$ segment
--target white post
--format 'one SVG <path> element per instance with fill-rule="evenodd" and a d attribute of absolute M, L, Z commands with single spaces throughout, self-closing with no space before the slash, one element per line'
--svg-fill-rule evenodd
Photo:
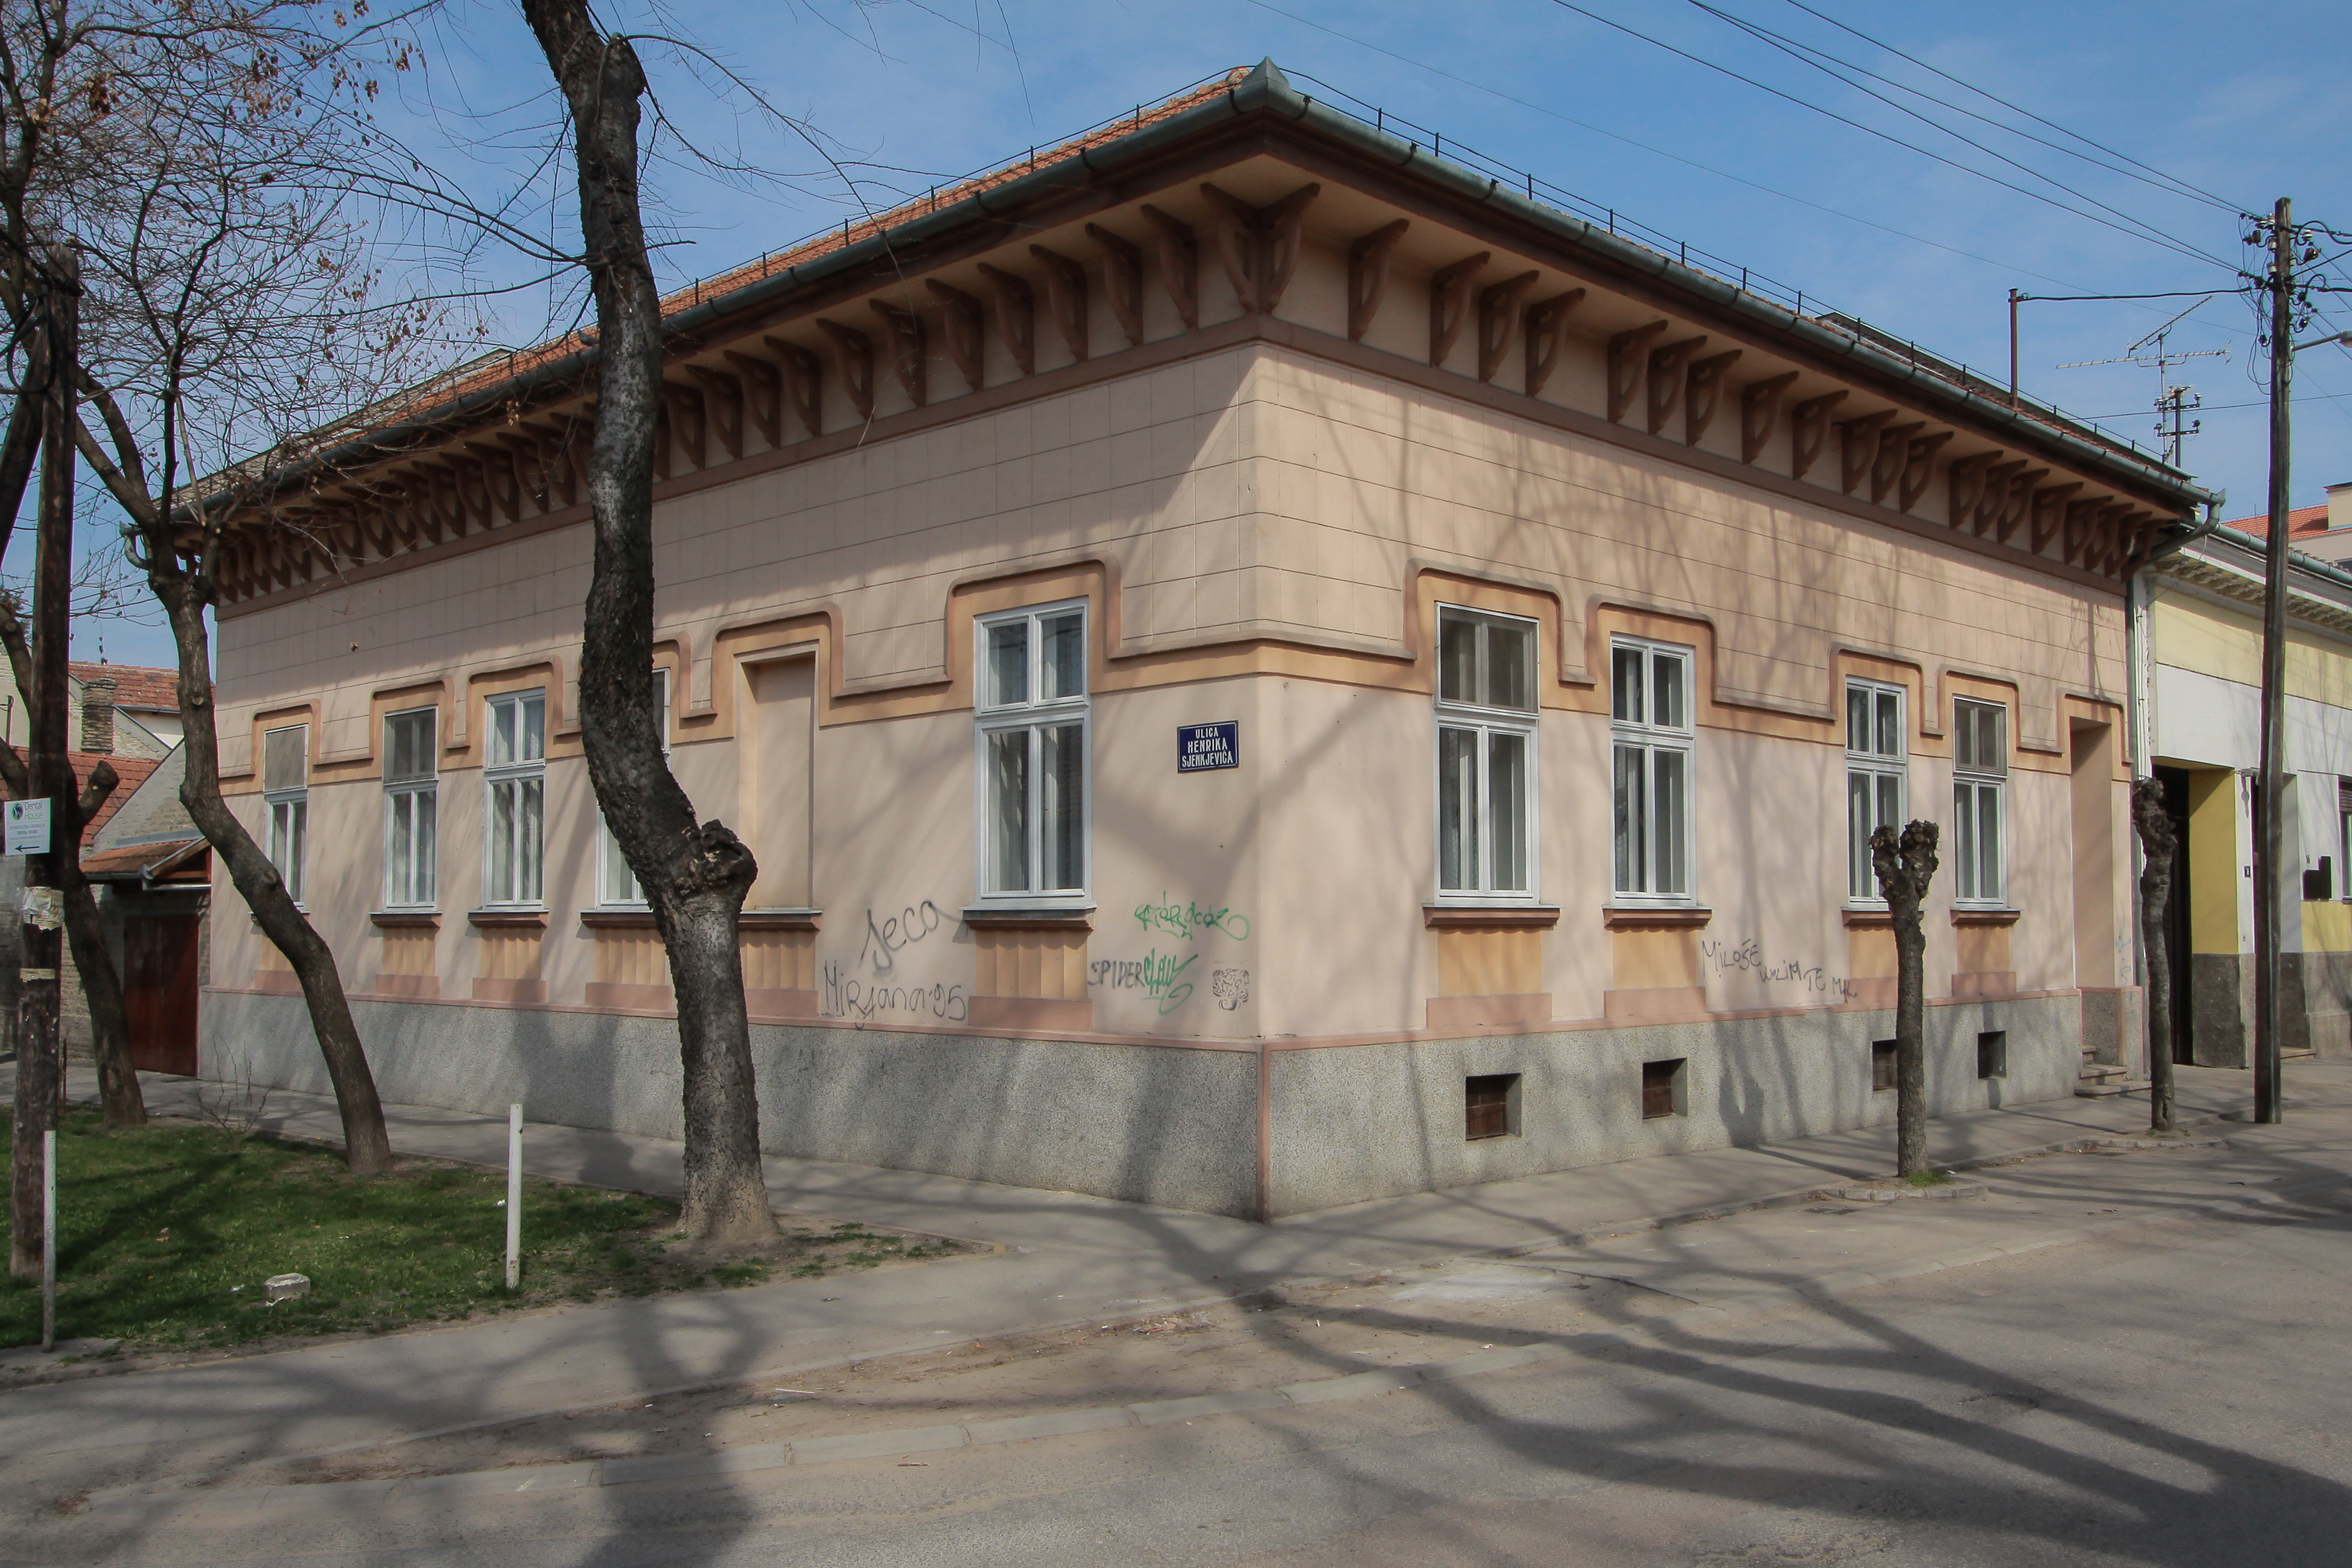
<path fill-rule="evenodd" d="M 520 1226 L 522 1106 L 520 1103 L 510 1104 L 509 1127 L 505 1277 L 507 1290 L 518 1289 Z"/>
<path fill-rule="evenodd" d="M 43 1133 L 43 1217 L 42 1292 L 43 1318 L 42 1350 L 46 1353 L 54 1349 L 56 1332 L 57 1166 L 56 1131 L 52 1128 Z"/>

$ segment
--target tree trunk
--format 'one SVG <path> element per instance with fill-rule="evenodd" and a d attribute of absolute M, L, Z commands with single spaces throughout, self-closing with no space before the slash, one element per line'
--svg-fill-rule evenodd
<path fill-rule="evenodd" d="M 764 1181 L 737 920 L 757 870 L 751 852 L 719 821 L 696 824 L 691 802 L 669 771 L 656 730 L 653 677 L 652 465 L 663 360 L 659 300 L 644 237 L 638 190 L 638 107 L 647 81 L 626 38 L 602 37 L 583 0 L 520 0 L 566 102 L 573 133 L 585 256 L 598 312 L 598 395 L 586 481 L 594 536 L 593 576 L 586 602 L 579 693 L 583 748 L 604 819 L 644 891 L 667 952 L 677 1000 L 683 1090 L 685 1194 L 680 1231 L 707 1245 L 774 1234 Z"/>
<path fill-rule="evenodd" d="M 224 800 L 219 787 L 217 740 L 203 601 L 193 570 L 167 567 L 169 555 L 157 557 L 150 579 L 165 610 L 176 647 L 184 764 L 180 799 L 269 940 L 281 951 L 298 977 L 336 1098 L 344 1136 L 348 1168 L 356 1175 L 379 1176 L 391 1170 L 392 1156 L 380 1099 L 331 951 L 290 898 L 279 873 Z"/>
<path fill-rule="evenodd" d="M 1921 905 L 1937 864 L 1938 827 L 1933 821 L 1915 821 L 1906 825 L 1898 838 L 1892 825 L 1879 825 L 1871 838 L 1874 870 L 1889 909 L 1897 948 L 1898 989 L 1896 1020 L 1898 1174 L 1905 1176 L 1927 1175 L 1926 1053 L 1924 1040 L 1924 936 Z"/>
<path fill-rule="evenodd" d="M 2151 1131 L 2174 1132 L 2176 1109 L 2168 919 L 2178 841 L 2160 782 L 2151 778 L 2136 780 L 2131 794 L 2132 818 L 2143 850 L 2144 862 L 2139 881 L 2143 949 L 2147 967 L 2147 1003 Z"/>

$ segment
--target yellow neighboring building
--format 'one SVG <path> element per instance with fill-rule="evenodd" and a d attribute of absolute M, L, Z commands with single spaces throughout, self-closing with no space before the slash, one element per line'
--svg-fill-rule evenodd
<path fill-rule="evenodd" d="M 2249 1066 L 2254 1003 L 2252 850 L 2260 751 L 2261 639 L 2266 518 L 2231 522 L 2150 565 L 2136 596 L 2145 650 L 2147 748 L 2188 852 L 2171 927 L 2176 1058 L 2219 1068 Z M 2286 674 L 2284 855 L 2302 866 L 2301 897 L 2284 900 L 2281 915 L 2283 1050 L 2352 1055 L 2352 885 L 2347 885 L 2347 828 L 2352 826 L 2352 574 L 2334 561 L 2352 554 L 2352 486 L 2336 486 L 2327 504 L 2291 513 L 2292 567 Z"/>

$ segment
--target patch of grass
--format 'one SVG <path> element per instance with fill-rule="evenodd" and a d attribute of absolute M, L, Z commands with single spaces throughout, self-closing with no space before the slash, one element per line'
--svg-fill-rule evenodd
<path fill-rule="evenodd" d="M 1957 1179 L 1951 1173 L 1946 1172 L 1928 1171 L 1904 1176 L 1900 1179 L 1906 1184 L 1917 1187 L 1927 1187 L 1950 1184 Z"/>
<path fill-rule="evenodd" d="M 675 1206 L 656 1198 L 540 1181 L 525 1183 L 521 1287 L 510 1293 L 503 1286 L 505 1176 L 439 1161 L 403 1157 L 388 1178 L 353 1179 L 331 1150 L 178 1122 L 102 1134 L 95 1109 L 75 1107 L 59 1130 L 59 1333 L 124 1339 L 127 1349 L 224 1348 L 286 1336 L 380 1331 L 486 1312 L 715 1284 L 750 1284 L 769 1277 L 764 1260 L 673 1258 L 660 1231 L 675 1218 Z M 34 1282 L 0 1279 L 0 1347 L 37 1343 L 40 1302 Z M 264 1279 L 289 1271 L 310 1277 L 310 1294 L 271 1306 L 262 1303 Z M 0 1161 L 9 1150 L 8 1128 L 0 1120 Z"/>

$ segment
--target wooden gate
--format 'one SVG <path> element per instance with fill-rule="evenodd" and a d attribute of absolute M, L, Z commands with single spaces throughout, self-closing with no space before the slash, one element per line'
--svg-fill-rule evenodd
<path fill-rule="evenodd" d="M 198 933 L 200 915 L 131 915 L 124 921 L 124 984 L 129 1038 L 133 1065 L 140 1070 L 190 1076 L 197 1071 Z"/>

